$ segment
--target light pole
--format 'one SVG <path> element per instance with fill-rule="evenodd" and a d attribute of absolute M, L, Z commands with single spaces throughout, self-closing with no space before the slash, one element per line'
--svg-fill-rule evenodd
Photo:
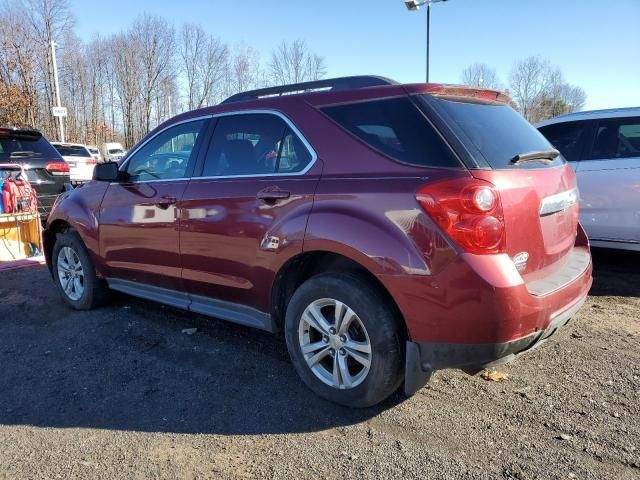
<path fill-rule="evenodd" d="M 410 0 L 404 2 L 406 7 L 410 11 L 418 11 L 421 6 L 427 6 L 427 13 L 426 18 L 427 18 L 426 47 L 426 82 L 429 83 L 430 43 L 430 27 L 431 5 L 435 3 L 444 2 L 448 0 L 426 0 L 422 1 Z"/>
<path fill-rule="evenodd" d="M 54 85 L 56 100 L 56 105 L 59 110 L 61 106 L 60 95 L 57 66 L 56 57 L 56 44 L 52 39 L 51 44 L 51 50 L 52 66 L 54 81 Z M 59 121 L 59 126 L 60 140 L 63 144 L 65 141 L 63 115 L 59 113 L 54 112 L 54 116 L 57 116 Z"/>

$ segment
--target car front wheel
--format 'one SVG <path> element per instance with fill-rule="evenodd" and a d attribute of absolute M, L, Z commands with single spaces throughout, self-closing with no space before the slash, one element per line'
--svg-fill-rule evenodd
<path fill-rule="evenodd" d="M 398 326 L 398 314 L 389 301 L 369 279 L 355 274 L 336 274 L 320 274 L 308 280 L 295 292 L 287 308 L 285 331 L 287 346 L 295 368 L 306 385 L 318 395 L 333 402 L 352 407 L 368 407 L 380 402 L 396 390 L 402 381 L 402 340 Z"/>
<path fill-rule="evenodd" d="M 93 308 L 102 302 L 106 297 L 108 289 L 104 281 L 97 277 L 93 263 L 79 235 L 74 230 L 68 230 L 57 235 L 51 258 L 55 282 L 63 298 L 72 308 L 80 310 Z"/>

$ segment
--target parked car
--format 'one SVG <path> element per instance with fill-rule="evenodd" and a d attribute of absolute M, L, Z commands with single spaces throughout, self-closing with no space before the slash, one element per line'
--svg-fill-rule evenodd
<path fill-rule="evenodd" d="M 65 191 L 65 183 L 69 185 L 70 179 L 69 173 L 71 169 L 57 151 L 38 130 L 0 127 L 0 163 L 12 163 L 19 164 L 24 168 L 28 180 L 36 193 L 38 205 L 38 210 L 43 220 L 47 218 L 54 202 L 58 195 Z"/>
<path fill-rule="evenodd" d="M 93 176 L 93 172 L 96 165 L 97 161 L 83 144 L 51 142 L 52 144 L 58 151 L 69 165 L 71 182 L 75 184 L 87 182 L 91 180 Z"/>
<path fill-rule="evenodd" d="M 640 107 L 628 108 L 578 112 L 562 116 L 536 124 L 538 128 L 569 162 L 576 173 L 580 192 L 580 219 L 593 246 L 640 251 Z"/>
<path fill-rule="evenodd" d="M 97 162 L 102 162 L 103 160 L 102 156 L 99 149 L 96 146 L 88 145 L 86 147 L 89 152 L 92 156 Z"/>
<path fill-rule="evenodd" d="M 476 369 L 511 358 L 540 344 L 574 316 L 590 289 L 592 269 L 588 241 L 578 222 L 576 182 L 573 171 L 540 133 L 509 106 L 510 98 L 493 90 L 431 84 L 400 85 L 379 77 L 349 77 L 252 91 L 232 96 L 220 105 L 182 114 L 159 126 L 134 147 L 122 163 L 98 164 L 95 182 L 62 196 L 49 220 L 45 235 L 46 260 L 63 298 L 75 309 L 89 309 L 104 300 L 109 288 L 191 311 L 274 332 L 282 330 L 295 369 L 307 386 L 322 397 L 344 405 L 362 407 L 379 403 L 402 385 L 409 395 L 425 384 L 435 369 L 454 367 Z"/>
<path fill-rule="evenodd" d="M 117 161 L 121 160 L 125 156 L 126 152 L 121 144 L 117 142 L 108 142 L 103 145 L 103 154 L 106 161 Z"/>

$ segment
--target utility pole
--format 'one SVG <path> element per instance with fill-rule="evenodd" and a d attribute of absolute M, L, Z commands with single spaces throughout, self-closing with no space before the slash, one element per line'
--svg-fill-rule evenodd
<path fill-rule="evenodd" d="M 52 65 L 54 80 L 54 84 L 56 99 L 57 106 L 58 108 L 62 107 L 60 99 L 60 95 L 59 86 L 57 66 L 56 55 L 56 44 L 52 39 L 51 44 Z M 60 140 L 63 144 L 65 141 L 64 130 L 63 115 L 58 115 L 59 126 Z"/>
<path fill-rule="evenodd" d="M 430 34 L 431 26 L 430 28 L 431 20 L 431 2 L 427 2 L 427 10 L 426 19 L 427 23 L 426 42 L 426 83 L 429 83 L 429 76 L 430 54 Z"/>

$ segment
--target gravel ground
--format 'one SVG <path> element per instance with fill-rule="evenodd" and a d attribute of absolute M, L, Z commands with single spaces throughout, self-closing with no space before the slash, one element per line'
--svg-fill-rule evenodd
<path fill-rule="evenodd" d="M 109 307 L 90 312 L 75 312 L 63 306 L 44 266 L 4 272 L 0 284 L 0 478 L 371 478 L 640 479 L 640 255 L 597 252 L 594 289 L 583 310 L 569 325 L 540 348 L 502 369 L 510 377 L 500 384 L 456 371 L 438 371 L 429 385 L 408 400 L 398 396 L 371 410 L 349 410 L 316 398 L 298 380 L 288 360 L 283 341 L 270 335 L 119 295 Z M 192 326 L 199 330 L 191 336 L 181 331 Z"/>

